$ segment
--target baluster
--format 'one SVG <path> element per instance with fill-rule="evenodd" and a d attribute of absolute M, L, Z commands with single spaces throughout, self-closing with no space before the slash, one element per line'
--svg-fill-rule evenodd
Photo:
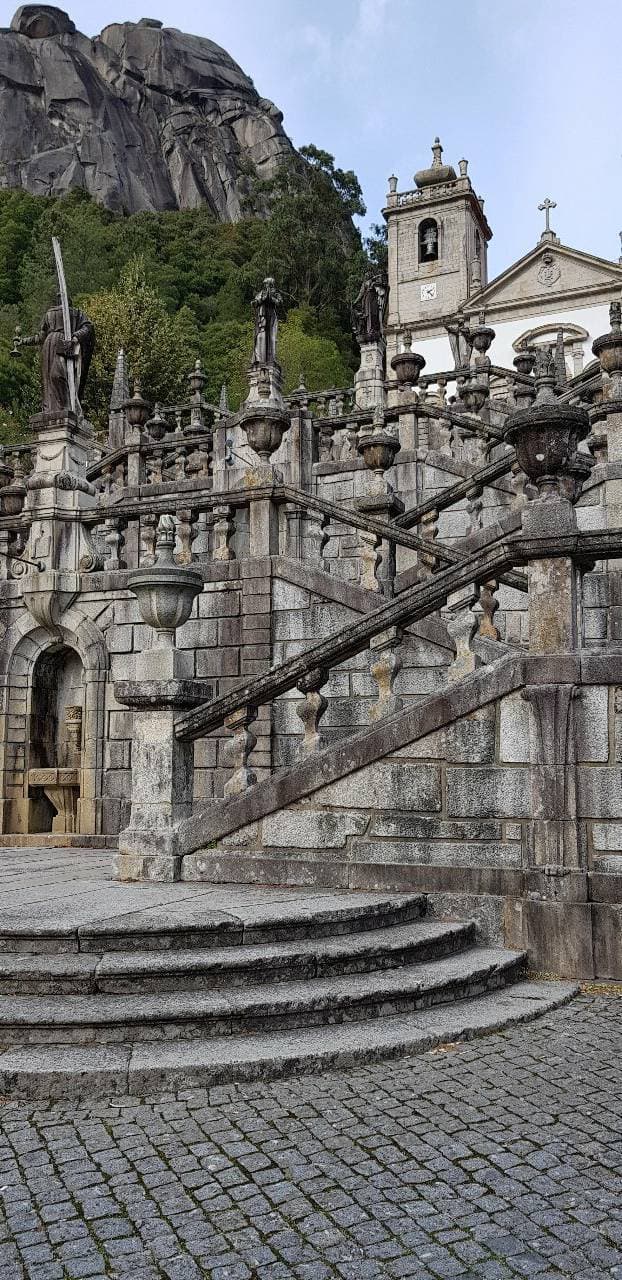
<path fill-rule="evenodd" d="M 146 458 L 146 478 L 148 484 L 161 484 L 163 481 L 163 449 L 154 449 L 150 455 Z"/>
<path fill-rule="evenodd" d="M 475 484 L 467 491 L 467 510 L 469 520 L 467 530 L 467 536 L 470 536 L 478 532 L 483 526 L 483 486 L 479 484 Z"/>
<path fill-rule="evenodd" d="M 478 628 L 478 623 L 473 613 L 473 609 L 479 597 L 479 589 L 473 582 L 448 597 L 446 605 L 441 612 L 446 624 L 448 633 L 455 646 L 455 654 L 447 671 L 447 679 L 450 684 L 472 673 L 475 668 L 475 656 L 472 650 L 472 642 Z"/>
<path fill-rule="evenodd" d="M 149 512 L 141 516 L 139 529 L 140 541 L 140 563 L 147 566 L 155 563 L 158 516 Z"/>
<path fill-rule="evenodd" d="M 121 551 L 125 542 L 124 533 L 125 523 L 120 517 L 111 517 L 105 520 L 104 529 L 104 543 L 107 549 L 107 553 L 103 568 L 109 570 L 117 570 L 124 567 L 120 557 Z"/>
<path fill-rule="evenodd" d="M 393 692 L 394 683 L 403 663 L 399 651 L 402 641 L 402 633 L 399 627 L 391 627 L 373 637 L 370 642 L 369 657 L 369 669 L 377 687 L 377 697 L 370 710 L 370 721 L 374 722 L 397 713 L 403 709 L 403 700 Z"/>
<path fill-rule="evenodd" d="M 327 700 L 320 691 L 327 681 L 327 672 L 322 669 L 318 668 L 306 674 L 297 685 L 298 690 L 304 695 L 302 700 L 296 704 L 296 713 L 302 722 L 304 731 L 301 749 L 302 756 L 306 757 L 320 750 L 320 739 L 319 724 L 328 706 Z"/>
<path fill-rule="evenodd" d="M 228 505 L 223 505 L 214 508 L 213 537 L 213 544 L 212 559 L 216 561 L 230 561 L 235 559 L 235 554 L 229 543 L 235 530 L 232 507 Z"/>
<path fill-rule="evenodd" d="M 177 511 L 177 534 L 179 541 L 179 550 L 177 556 L 177 562 L 183 564 L 191 563 L 192 559 L 193 523 L 193 517 L 196 517 L 196 513 L 189 508 L 183 508 Z"/>
<path fill-rule="evenodd" d="M 437 429 L 438 451 L 445 456 L 456 457 L 456 430 L 449 419 L 443 418 L 437 421 Z"/>
<path fill-rule="evenodd" d="M 307 514 L 307 538 L 310 548 L 310 557 L 311 563 L 325 570 L 324 551 L 329 540 L 328 526 L 330 517 L 323 512 L 310 510 Z"/>
<path fill-rule="evenodd" d="M 320 463 L 325 462 L 333 461 L 333 442 L 335 429 L 333 424 L 325 421 L 320 424 L 318 434 L 318 459 Z"/>
<path fill-rule="evenodd" d="M 438 510 L 434 509 L 424 514 L 420 522 L 419 529 L 420 535 L 425 541 L 430 543 L 430 552 L 422 549 L 418 552 L 419 574 L 420 579 L 430 577 L 437 567 L 437 559 L 433 552 L 433 545 L 438 535 Z"/>
<path fill-rule="evenodd" d="M 364 530 L 359 530 L 359 556 L 361 563 L 361 570 L 360 585 L 366 589 L 375 592 L 382 592 L 382 586 L 378 574 L 382 559 L 382 539 L 378 534 Z"/>
<path fill-rule="evenodd" d="M 477 633 L 479 637 L 496 641 L 500 640 L 500 634 L 493 621 L 494 615 L 499 607 L 499 601 L 495 598 L 499 583 L 497 579 L 492 578 L 480 584 L 477 598 L 472 607 L 472 611 L 478 621 Z"/>
<path fill-rule="evenodd" d="M 287 503 L 284 508 L 285 518 L 285 537 L 286 543 L 285 550 L 285 554 L 289 557 L 296 560 L 301 559 L 301 530 L 302 514 L 299 508 L 293 503 Z"/>
<path fill-rule="evenodd" d="M 232 767 L 234 771 L 231 777 L 224 786 L 224 794 L 225 798 L 243 793 L 257 781 L 256 773 L 248 767 L 248 760 L 257 740 L 249 726 L 257 719 L 257 709 L 251 705 L 240 708 L 224 719 L 224 727 L 231 731 L 231 737 L 224 747 L 223 758 L 226 765 Z"/>

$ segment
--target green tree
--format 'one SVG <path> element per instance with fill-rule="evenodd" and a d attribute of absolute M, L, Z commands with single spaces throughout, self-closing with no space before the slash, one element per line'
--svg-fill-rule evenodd
<path fill-rule="evenodd" d="M 103 427 L 107 421 L 108 408 L 118 349 L 124 347 L 132 377 L 140 380 L 143 393 L 151 402 L 173 400 L 186 394 L 185 378 L 190 370 L 197 348 L 188 350 L 188 338 L 198 341 L 198 333 L 192 317 L 183 309 L 175 315 L 169 315 L 162 299 L 146 278 L 144 261 L 140 257 L 131 260 L 122 273 L 118 285 L 109 290 L 104 290 L 82 300 L 82 305 L 95 325 L 96 345 L 86 392 L 85 411 L 92 421 Z"/>

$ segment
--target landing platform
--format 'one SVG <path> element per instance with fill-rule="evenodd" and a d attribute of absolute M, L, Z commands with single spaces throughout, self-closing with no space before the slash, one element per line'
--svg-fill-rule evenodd
<path fill-rule="evenodd" d="M 89 848 L 32 848 L 10 847 L 0 850 L 0 935 L 55 935 L 61 938 L 98 925 L 107 932 L 140 933 L 148 933 L 183 925 L 248 932 L 249 928 L 308 917 L 317 919 L 318 913 L 338 914 L 346 905 L 350 915 L 358 906 L 367 909 L 387 902 L 387 894 L 352 893 L 311 888 L 192 883 L 158 884 L 123 884 L 111 878 L 111 852 Z"/>

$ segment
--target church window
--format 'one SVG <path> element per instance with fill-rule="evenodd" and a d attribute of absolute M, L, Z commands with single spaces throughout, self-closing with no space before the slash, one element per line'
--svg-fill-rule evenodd
<path fill-rule="evenodd" d="M 433 218 L 423 220 L 419 227 L 419 259 L 420 263 L 432 262 L 438 260 L 439 256 L 439 232 L 437 223 Z"/>

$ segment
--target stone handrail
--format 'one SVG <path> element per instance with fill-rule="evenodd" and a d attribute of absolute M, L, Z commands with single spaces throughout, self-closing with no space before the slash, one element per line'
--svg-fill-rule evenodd
<path fill-rule="evenodd" d="M 465 498 L 475 486 L 486 486 L 508 474 L 516 461 L 516 456 L 513 450 L 487 464 L 467 477 L 447 486 L 431 497 L 395 517 L 392 523 L 401 529 L 410 528 L 420 522 L 424 516 L 432 511 L 443 511 Z"/>
<path fill-rule="evenodd" d="M 335 636 L 321 642 L 269 672 L 230 692 L 179 717 L 175 726 L 176 737 L 185 741 L 197 739 L 221 726 L 228 717 L 243 709 L 261 706 L 294 689 L 313 671 L 326 671 L 366 649 L 373 638 L 392 628 L 407 626 L 421 620 L 442 606 L 453 593 L 473 583 L 480 584 L 498 578 L 514 566 L 545 555 L 549 557 L 570 556 L 590 562 L 622 553 L 622 529 L 573 533 L 543 540 L 529 537 L 520 532 L 477 551 L 462 561 L 405 590 L 398 596 L 343 629 Z"/>

